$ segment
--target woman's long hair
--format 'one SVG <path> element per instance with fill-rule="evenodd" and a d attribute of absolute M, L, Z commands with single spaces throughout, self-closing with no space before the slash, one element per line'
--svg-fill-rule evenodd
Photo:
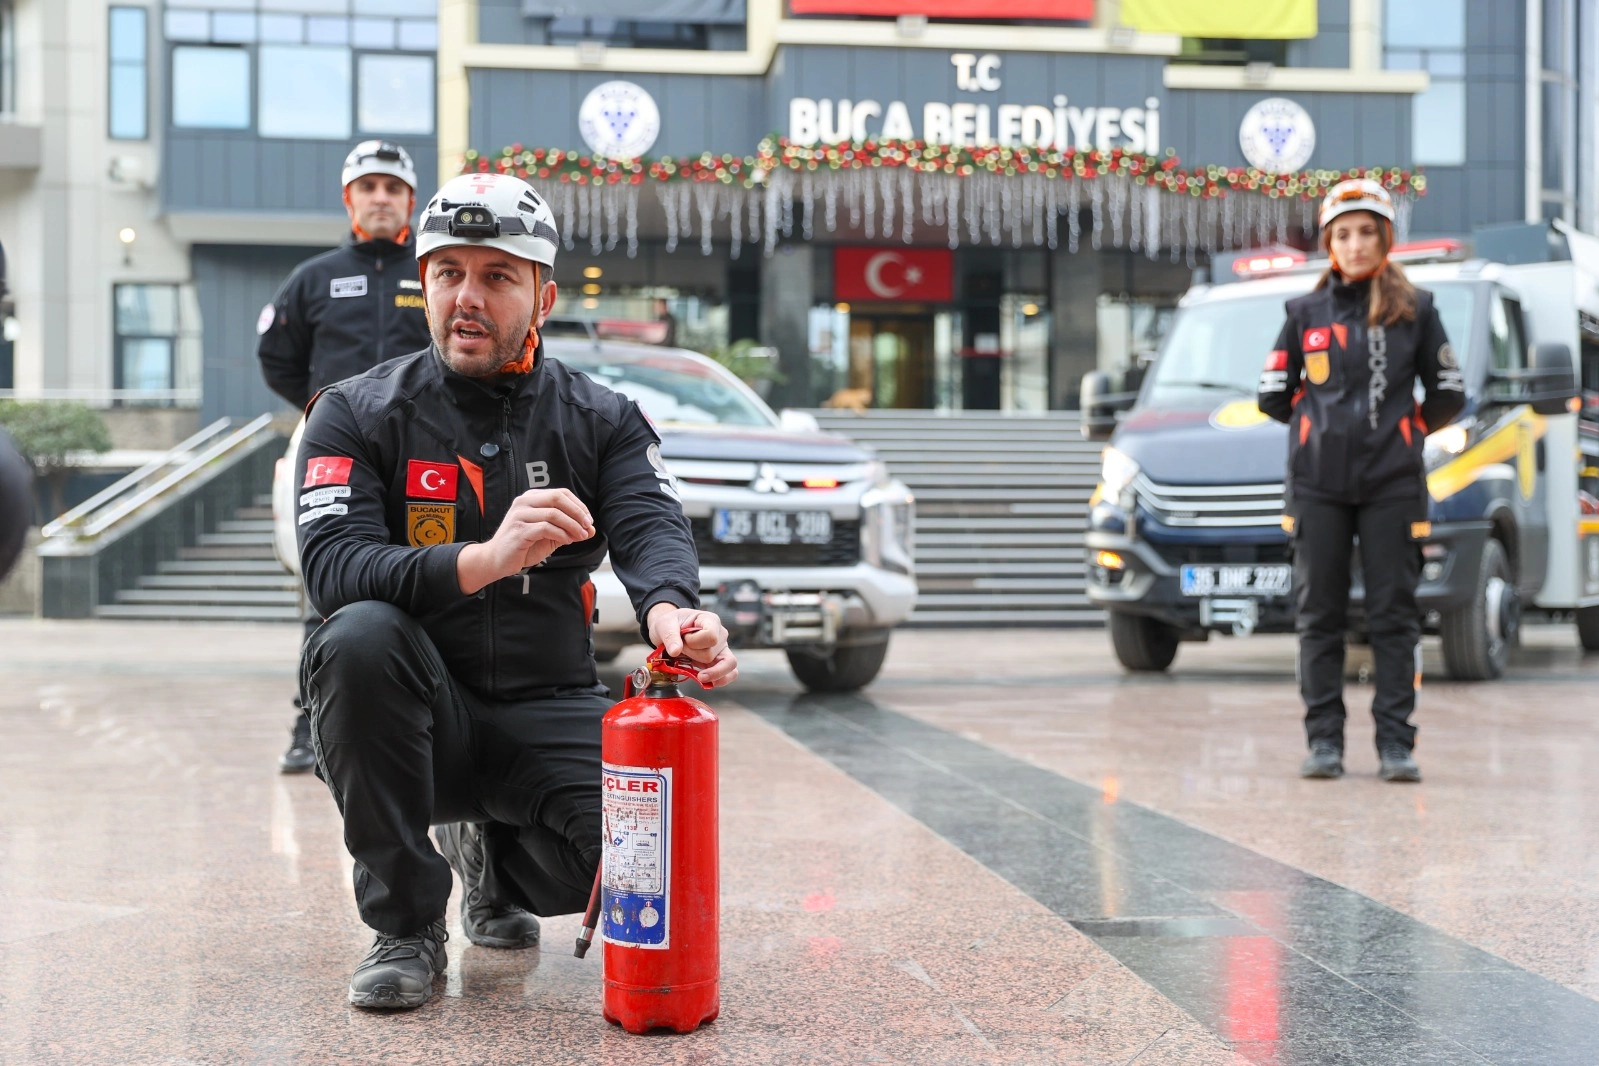
<path fill-rule="evenodd" d="M 1379 227 L 1382 264 L 1371 277 L 1368 316 L 1368 326 L 1381 325 L 1389 328 L 1401 322 L 1412 321 L 1416 318 L 1417 297 L 1415 288 L 1398 264 L 1389 261 L 1387 257 L 1393 245 L 1393 227 L 1390 223 Z M 1316 288 L 1320 289 L 1330 284 L 1335 271 L 1330 265 L 1317 282 Z M 1321 242 L 1323 249 L 1330 253 L 1330 228 L 1322 230 Z"/>

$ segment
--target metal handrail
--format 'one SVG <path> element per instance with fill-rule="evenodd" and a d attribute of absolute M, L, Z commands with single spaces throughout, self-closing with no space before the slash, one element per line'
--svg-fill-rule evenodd
<path fill-rule="evenodd" d="M 67 530 L 80 538 L 95 538 L 121 520 L 127 517 L 217 459 L 252 439 L 272 422 L 272 414 L 263 414 L 204 450 L 155 482 L 107 507 L 84 525 L 80 531 Z"/>
<path fill-rule="evenodd" d="M 47 538 L 71 532 L 71 527 L 162 468 L 177 462 L 196 447 L 220 433 L 232 424 L 232 418 L 223 417 L 176 445 L 161 456 L 145 464 L 61 515 L 44 526 L 40 533 Z"/>
<path fill-rule="evenodd" d="M 83 535 L 87 537 L 97 536 L 117 521 L 135 511 L 187 477 L 256 435 L 261 430 L 272 423 L 272 414 L 262 414 L 221 441 L 206 450 L 157 482 L 111 508 L 86 526 Z"/>

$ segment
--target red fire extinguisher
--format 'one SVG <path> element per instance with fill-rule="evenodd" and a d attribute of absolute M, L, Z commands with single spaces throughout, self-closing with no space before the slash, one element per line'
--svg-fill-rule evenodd
<path fill-rule="evenodd" d="M 576 953 L 582 957 L 598 920 L 604 939 L 603 1017 L 635 1034 L 663 1027 L 685 1034 L 716 1017 L 719 1011 L 718 720 L 709 706 L 681 692 L 679 682 L 698 677 L 698 665 L 685 658 L 669 658 L 659 646 L 644 667 L 627 677 L 623 699 L 604 716 L 602 729 L 604 855 Z"/>

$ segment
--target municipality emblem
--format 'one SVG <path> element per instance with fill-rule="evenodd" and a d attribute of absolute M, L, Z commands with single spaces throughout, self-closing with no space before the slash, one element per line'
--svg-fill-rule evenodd
<path fill-rule="evenodd" d="M 642 156 L 653 147 L 660 131 L 660 114 L 656 103 L 647 91 L 637 84 L 623 80 L 604 82 L 589 92 L 578 109 L 579 130 L 589 148 L 598 155 L 615 159 L 634 159 Z"/>
<path fill-rule="evenodd" d="M 1316 144 L 1314 123 L 1307 111 L 1297 103 L 1284 98 L 1269 98 L 1258 102 L 1249 109 L 1240 124 L 1239 141 L 1243 154 L 1251 166 L 1268 173 L 1279 174 L 1298 171 L 1308 163 Z"/>

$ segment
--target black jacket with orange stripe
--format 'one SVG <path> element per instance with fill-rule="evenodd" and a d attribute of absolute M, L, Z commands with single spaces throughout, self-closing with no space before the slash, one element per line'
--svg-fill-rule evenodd
<path fill-rule="evenodd" d="M 420 621 L 456 679 L 489 700 L 530 700 L 598 683 L 591 642 L 595 594 L 589 576 L 607 552 L 641 619 L 657 603 L 698 606 L 699 568 L 690 527 L 659 453 L 659 438 L 635 402 L 546 357 L 541 347 L 531 373 L 481 381 L 454 374 L 430 347 L 329 387 L 312 400 L 298 456 L 296 526 L 308 597 L 324 618 L 352 601 L 379 600 L 395 604 Z M 468 596 L 458 586 L 455 560 L 466 543 L 490 540 L 516 496 L 531 488 L 569 488 L 591 510 L 598 534 L 587 542 L 561 548 L 538 566 Z"/>
<path fill-rule="evenodd" d="M 1463 378 L 1429 291 L 1417 289 L 1416 318 L 1387 327 L 1367 326 L 1370 282 L 1347 283 L 1334 273 L 1328 284 L 1286 303 L 1286 321 L 1261 375 L 1257 396 L 1261 412 L 1290 426 L 1286 487 L 1290 508 L 1295 498 L 1355 504 L 1415 498 L 1423 519 L 1426 495 L 1423 449 L 1425 434 L 1450 422 L 1465 404 Z M 1415 383 L 1422 384 L 1423 400 L 1415 402 Z"/>

